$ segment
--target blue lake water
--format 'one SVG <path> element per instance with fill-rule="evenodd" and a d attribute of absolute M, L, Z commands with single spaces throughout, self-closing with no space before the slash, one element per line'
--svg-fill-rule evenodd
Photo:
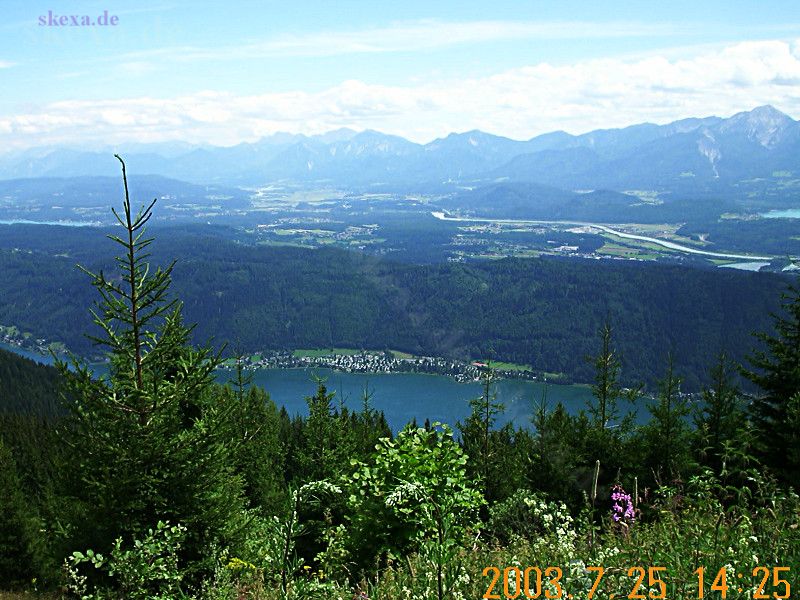
<path fill-rule="evenodd" d="M 324 369 L 260 369 L 253 371 L 253 383 L 265 389 L 278 406 L 284 406 L 290 414 L 308 414 L 305 398 L 314 394 L 316 390 L 315 376 L 324 378 L 328 391 L 335 393 L 334 403 L 342 401 L 349 409 L 361 409 L 363 392 L 367 384 L 372 394 L 372 407 L 383 412 L 393 430 L 398 430 L 415 417 L 420 425 L 427 419 L 447 423 L 453 426 L 470 415 L 469 400 L 480 396 L 482 391 L 479 383 L 460 383 L 447 376 L 419 374 L 353 374 Z M 578 385 L 548 385 L 531 381 L 508 379 L 499 381 L 496 385 L 497 400 L 505 405 L 505 412 L 497 419 L 500 425 L 511 422 L 518 426 L 525 426 L 529 424 L 534 402 L 538 403 L 546 389 L 548 405 L 553 408 L 560 401 L 570 413 L 576 413 L 584 407 L 590 395 L 589 387 Z M 0 347 L 45 364 L 53 364 L 50 357 L 0 343 Z M 236 374 L 229 370 L 218 370 L 217 380 L 225 384 Z M 104 370 L 101 364 L 98 370 Z"/>
<path fill-rule="evenodd" d="M 74 227 L 84 227 L 99 226 L 102 224 L 98 222 L 80 221 L 67 220 L 59 221 L 37 221 L 25 219 L 0 219 L 0 225 L 30 224 L 33 225 L 56 225 Z"/>
<path fill-rule="evenodd" d="M 796 208 L 792 209 L 784 209 L 780 210 L 776 209 L 761 214 L 760 216 L 767 218 L 793 218 L 800 219 L 800 208 Z"/>
<path fill-rule="evenodd" d="M 720 265 L 720 268 L 731 268 L 741 270 L 758 272 L 762 267 L 769 265 L 769 262 L 752 261 L 752 262 L 733 263 L 731 264 Z"/>
<path fill-rule="evenodd" d="M 43 364 L 52 365 L 54 360 L 49 356 L 26 350 L 0 342 L 0 349 L 6 350 Z"/>
<path fill-rule="evenodd" d="M 367 384 L 372 392 L 372 406 L 384 413 L 392 429 L 396 430 L 415 418 L 420 425 L 427 419 L 455 425 L 457 421 L 465 419 L 470 414 L 469 400 L 480 396 L 482 391 L 480 383 L 459 383 L 447 376 L 415 374 L 353 374 L 321 369 L 312 371 L 300 369 L 262 369 L 254 372 L 254 383 L 265 389 L 276 403 L 285 407 L 290 414 L 308 414 L 305 398 L 316 392 L 316 384 L 313 380 L 313 374 L 326 378 L 325 384 L 329 391 L 335 393 L 334 402 L 342 400 L 347 407 L 357 410 L 361 407 L 364 388 Z M 572 414 L 583 408 L 590 393 L 588 387 L 573 385 L 547 385 L 536 382 L 509 379 L 499 381 L 496 386 L 497 400 L 505 405 L 505 413 L 498 418 L 498 424 L 512 422 L 519 426 L 528 425 L 534 402 L 539 402 L 546 387 L 548 403 L 552 406 L 561 401 Z M 231 372 L 220 378 L 224 381 L 230 378 Z"/>

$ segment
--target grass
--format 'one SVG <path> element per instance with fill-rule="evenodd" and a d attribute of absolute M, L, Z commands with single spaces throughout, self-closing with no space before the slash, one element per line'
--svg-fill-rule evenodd
<path fill-rule="evenodd" d="M 363 351 L 359 349 L 343 348 L 328 348 L 326 349 L 298 349 L 293 352 L 293 356 L 297 358 L 302 358 L 306 357 L 315 358 L 339 355 L 342 356 L 349 356 L 361 354 Z"/>
<path fill-rule="evenodd" d="M 637 248 L 610 242 L 606 242 L 596 253 L 611 256 L 618 256 L 628 258 L 642 258 L 646 254 L 638 248 Z M 652 254 L 647 255 L 651 256 Z"/>
<path fill-rule="evenodd" d="M 630 224 L 621 224 L 617 226 L 618 229 L 622 229 L 627 232 L 646 234 L 673 233 L 679 229 L 679 225 L 666 223 L 654 224 L 646 224 L 632 223 Z"/>
<path fill-rule="evenodd" d="M 285 242 L 280 242 L 269 240 L 258 240 L 257 245 L 267 246 L 282 247 L 294 247 L 301 248 L 312 249 L 315 247 L 313 245 L 297 243 Z"/>
<path fill-rule="evenodd" d="M 490 365 L 494 368 L 498 370 L 511 371 L 527 371 L 531 370 L 531 366 L 527 365 L 514 363 L 501 361 L 496 361 L 492 360 Z M 478 362 L 487 363 L 488 361 L 486 360 L 482 360 Z"/>
<path fill-rule="evenodd" d="M 561 373 L 543 372 L 542 374 L 543 378 L 548 380 L 552 383 L 557 383 L 565 378 L 565 374 Z M 581 386 L 585 384 L 574 384 L 572 385 Z"/>

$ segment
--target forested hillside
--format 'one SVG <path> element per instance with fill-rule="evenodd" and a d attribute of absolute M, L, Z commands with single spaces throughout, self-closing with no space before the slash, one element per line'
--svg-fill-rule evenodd
<path fill-rule="evenodd" d="M 52 367 L 45 366 L 7 351 L 0 349 L 0 412 L 29 413 L 51 415 L 57 411 L 58 404 L 56 394 L 57 385 L 60 379 L 57 370 Z"/>
<path fill-rule="evenodd" d="M 163 229 L 153 250 L 153 261 L 165 266 L 173 255 L 181 257 L 174 270 L 175 294 L 184 301 L 187 319 L 197 324 L 194 340 L 234 344 L 246 351 L 318 347 L 391 348 L 418 354 L 463 358 L 491 358 L 532 365 L 540 371 L 563 373 L 575 381 L 588 381 L 593 374 L 585 358 L 596 349 L 598 329 L 607 320 L 613 325 L 628 381 L 654 384 L 670 350 L 690 390 L 707 380 L 707 364 L 723 349 L 738 361 L 753 344 L 752 331 L 769 329 L 769 313 L 775 309 L 786 278 L 776 275 L 614 261 L 576 261 L 552 259 L 509 259 L 461 264 L 408 265 L 345 251 L 246 246 L 208 229 L 204 235 L 185 229 Z M 62 341 L 79 354 L 90 355 L 96 351 L 85 334 L 94 330 L 87 309 L 94 299 L 85 277 L 75 266 L 78 262 L 94 269 L 108 268 L 111 262 L 98 260 L 103 239 L 95 229 L 64 232 L 54 227 L 42 235 L 0 242 L 0 311 L 0 322 L 54 341 Z"/>

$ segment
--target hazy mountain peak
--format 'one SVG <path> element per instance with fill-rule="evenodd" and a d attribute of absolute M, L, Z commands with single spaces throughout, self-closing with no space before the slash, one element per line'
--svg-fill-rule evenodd
<path fill-rule="evenodd" d="M 358 133 L 347 140 L 331 145 L 330 150 L 331 155 L 334 156 L 339 152 L 346 154 L 356 155 L 371 154 L 406 154 L 417 145 L 401 137 L 382 133 L 373 129 L 368 129 Z"/>
<path fill-rule="evenodd" d="M 276 132 L 264 137 L 263 137 L 254 144 L 255 146 L 274 145 L 284 145 L 299 142 L 307 137 L 302 134 L 295 134 L 287 132 Z"/>
<path fill-rule="evenodd" d="M 669 123 L 666 127 L 666 131 L 672 133 L 686 133 L 707 127 L 713 126 L 723 120 L 722 118 L 714 116 L 698 118 L 687 118 Z"/>
<path fill-rule="evenodd" d="M 793 121 L 793 119 L 781 111 L 770 105 L 763 105 L 750 110 L 749 114 L 754 117 L 763 118 L 767 117 L 774 118 L 780 118 Z"/>
<path fill-rule="evenodd" d="M 444 149 L 460 149 L 469 148 L 476 149 L 478 148 L 489 149 L 501 147 L 507 147 L 523 143 L 504 137 L 485 132 L 477 129 L 474 129 L 469 131 L 457 133 L 453 132 L 442 138 L 438 138 L 425 145 L 426 151 L 436 151 Z"/>
<path fill-rule="evenodd" d="M 344 141 L 348 141 L 360 133 L 359 132 L 350 128 L 344 127 L 313 136 L 316 139 L 324 143 L 332 143 Z"/>
<path fill-rule="evenodd" d="M 725 132 L 738 131 L 746 134 L 748 138 L 767 148 L 771 148 L 779 142 L 785 130 L 796 123 L 792 118 L 770 105 L 764 105 L 749 111 L 741 112 L 722 122 L 720 130 Z"/>

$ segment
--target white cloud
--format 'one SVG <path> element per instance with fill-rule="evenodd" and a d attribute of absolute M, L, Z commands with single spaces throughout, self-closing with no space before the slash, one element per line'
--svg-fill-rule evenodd
<path fill-rule="evenodd" d="M 727 115 L 768 103 L 797 118 L 800 113 L 800 40 L 793 42 L 778 41 L 744 42 L 681 59 L 655 56 L 632 59 L 598 59 L 557 66 L 541 63 L 470 80 L 428 80 L 405 86 L 384 86 L 351 80 L 319 92 L 297 91 L 240 96 L 214 90 L 166 99 L 144 97 L 116 100 L 77 100 L 52 103 L 18 114 L 0 115 L 0 146 L 11 149 L 62 142 L 70 145 L 172 140 L 225 145 L 254 140 L 277 131 L 317 133 L 344 126 L 376 129 L 424 142 L 453 131 L 477 128 L 518 139 L 557 129 L 578 133 L 601 127 L 618 127 L 646 121 L 663 123 L 690 116 Z"/>
<path fill-rule="evenodd" d="M 0 60 L 0 69 L 5 68 L 9 68 L 15 66 L 16 63 L 14 63 L 10 61 Z"/>

